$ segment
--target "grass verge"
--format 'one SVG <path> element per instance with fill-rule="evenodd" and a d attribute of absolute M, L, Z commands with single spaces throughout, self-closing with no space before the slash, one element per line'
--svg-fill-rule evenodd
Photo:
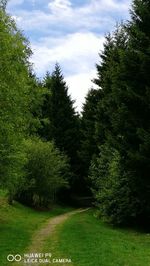
<path fill-rule="evenodd" d="M 150 266 L 150 235 L 145 233 L 141 233 L 136 231 L 124 229 L 117 229 L 105 224 L 99 220 L 93 215 L 93 211 L 91 210 L 84 213 L 74 215 L 69 218 L 64 224 L 57 227 L 57 234 L 50 239 L 48 239 L 45 248 L 49 247 L 52 251 L 54 256 L 60 258 L 71 258 L 73 263 L 71 264 L 74 266 Z M 68 264 L 62 264 L 65 265 L 70 265 Z"/>
<path fill-rule="evenodd" d="M 45 222 L 50 218 L 69 211 L 71 208 L 61 207 L 57 206 L 56 208 L 50 211 L 37 211 L 33 209 L 24 206 L 16 202 L 12 206 L 8 205 L 5 193 L 0 192 L 0 239 L 1 237 L 0 246 L 0 266 L 10 266 L 11 263 L 7 261 L 7 254 L 23 254 L 31 242 L 31 238 L 34 232 L 44 225 Z"/>

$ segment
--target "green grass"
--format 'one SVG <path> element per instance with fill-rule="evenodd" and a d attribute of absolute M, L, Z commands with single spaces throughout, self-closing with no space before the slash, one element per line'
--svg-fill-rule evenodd
<path fill-rule="evenodd" d="M 57 207 L 50 211 L 37 211 L 30 208 L 24 206 L 16 202 L 11 206 L 9 206 L 6 200 L 6 196 L 4 192 L 0 191 L 0 240 L 1 238 L 0 245 L 0 266 L 10 266 L 10 262 L 7 262 L 6 258 L 8 254 L 23 254 L 29 245 L 34 231 L 43 226 L 47 219 L 66 212 L 70 210 L 70 208 Z"/>
<path fill-rule="evenodd" d="M 58 229 L 57 238 L 48 240 L 45 247 L 51 249 L 54 257 L 71 258 L 74 266 L 150 266 L 150 235 L 145 233 L 141 233 L 133 230 L 117 229 L 105 224 L 96 218 L 94 217 L 92 209 L 90 211 L 83 213 L 74 215 L 70 218 L 62 225 L 57 228 Z"/>
<path fill-rule="evenodd" d="M 150 235 L 145 233 L 141 233 L 137 231 L 113 228 L 94 217 L 92 209 L 90 211 L 74 215 L 68 218 L 68 219 L 64 224 L 57 226 L 57 232 L 46 241 L 42 251 L 48 252 L 52 252 L 54 258 L 71 258 L 73 263 L 71 264 L 62 264 L 60 265 L 81 266 L 150 266 Z M 50 211 L 44 211 L 40 212 L 24 206 L 16 202 L 13 206 L 9 206 L 6 200 L 6 196 L 4 192 L 0 191 L 0 236 L 1 240 L 0 247 L 0 266 L 10 266 L 10 263 L 6 261 L 7 254 L 23 254 L 27 249 L 31 242 L 31 238 L 34 232 L 44 225 L 45 222 L 51 217 L 53 217 L 71 210 L 72 208 L 58 207 Z M 61 264 L 55 264 L 56 266 Z"/>

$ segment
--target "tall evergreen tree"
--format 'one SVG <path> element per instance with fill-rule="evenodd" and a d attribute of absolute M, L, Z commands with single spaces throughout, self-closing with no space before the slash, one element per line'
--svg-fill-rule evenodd
<path fill-rule="evenodd" d="M 123 110 L 121 110 L 122 106 L 122 102 L 119 101 L 120 93 L 123 89 L 122 83 L 119 74 L 121 70 L 121 59 L 127 46 L 126 41 L 126 35 L 124 29 L 121 24 L 113 34 L 106 37 L 106 42 L 104 46 L 104 51 L 101 56 L 102 61 L 100 65 L 97 65 L 98 77 L 95 82 L 100 88 L 101 97 L 97 105 L 96 122 L 96 137 L 100 153 L 98 158 L 93 160 L 90 169 L 90 175 L 93 185 L 93 190 L 101 215 L 106 219 L 117 224 L 125 221 L 129 215 L 129 209 L 131 212 L 134 204 L 129 204 L 130 200 L 129 189 L 126 185 L 125 178 L 123 173 L 124 169 L 122 166 L 124 155 L 122 149 L 125 148 L 122 142 L 122 135 L 121 133 L 122 129 L 118 127 L 120 123 L 125 123 L 120 118 Z M 121 188 L 124 183 L 123 190 Z M 128 204 L 128 212 L 126 210 Z"/>
<path fill-rule="evenodd" d="M 99 119 L 97 126 L 99 134 L 103 134 L 104 142 L 100 149 L 100 158 L 92 166 L 91 177 L 96 186 L 94 190 L 103 216 L 108 218 L 115 223 L 123 223 L 141 220 L 150 218 L 150 178 L 149 180 L 150 164 L 149 158 L 150 150 L 150 123 L 149 119 L 150 115 L 150 109 L 149 105 L 150 99 L 150 80 L 149 76 L 150 60 L 150 52 L 149 54 L 150 40 L 149 20 L 150 16 L 150 1 L 133 1 L 133 5 L 131 13 L 131 22 L 127 23 L 123 28 L 115 33 L 113 39 L 111 53 L 106 54 L 108 49 L 104 51 L 105 57 L 98 69 L 99 72 L 97 81 L 102 88 L 103 94 L 103 99 L 99 103 L 98 111 Z"/>
<path fill-rule="evenodd" d="M 79 118 L 75 111 L 73 106 L 74 102 L 72 101 L 70 96 L 68 93 L 68 88 L 61 72 L 60 66 L 57 63 L 51 76 L 48 72 L 44 80 L 44 86 L 48 89 L 48 93 L 45 100 L 43 107 L 43 116 L 47 122 L 43 126 L 42 133 L 42 137 L 48 140 L 54 140 L 57 147 L 69 157 L 73 172 L 75 172 L 78 167 L 77 156 L 77 151 L 80 143 L 79 136 Z"/>
<path fill-rule="evenodd" d="M 137 204 L 136 214 L 141 220 L 145 219 L 146 220 L 150 218 L 150 180 L 149 176 L 150 170 L 150 106 L 150 74 L 149 76 L 150 68 L 150 1 L 144 0 L 145 1 L 135 0 L 133 2 L 131 14 L 131 22 L 127 26 L 127 30 L 129 37 L 129 48 L 126 52 L 126 57 L 124 58 L 125 80 L 126 87 L 130 93 L 128 99 L 127 105 L 129 113 L 128 123 L 130 123 L 130 129 L 128 135 L 126 132 L 126 139 L 129 144 L 129 147 L 127 157 L 127 166 L 132 176 L 132 180 L 133 188 L 136 194 Z"/>
<path fill-rule="evenodd" d="M 97 154 L 98 150 L 98 146 L 96 142 L 95 133 L 96 118 L 97 110 L 97 104 L 100 100 L 100 96 L 101 90 L 92 89 L 87 93 L 85 104 L 83 105 L 83 109 L 81 119 L 81 144 L 80 148 L 81 172 L 83 177 L 84 175 L 84 178 L 87 178 L 90 164 L 91 161 L 93 156 Z"/>

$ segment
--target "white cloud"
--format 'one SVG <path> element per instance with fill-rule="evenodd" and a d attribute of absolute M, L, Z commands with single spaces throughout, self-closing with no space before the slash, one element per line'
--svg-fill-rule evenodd
<path fill-rule="evenodd" d="M 14 6 L 18 6 L 13 14 L 18 24 L 30 37 L 31 44 L 34 54 L 32 57 L 32 61 L 35 65 L 35 70 L 41 78 L 45 72 L 52 70 L 56 61 L 60 63 L 64 74 L 70 88 L 69 90 L 73 98 L 77 99 L 78 109 L 81 110 L 81 104 L 87 91 L 91 86 L 91 78 L 93 78 L 94 74 L 95 63 L 99 60 L 98 53 L 103 47 L 104 37 L 102 37 L 107 32 L 111 31 L 116 23 L 121 18 L 128 18 L 129 14 L 128 10 L 132 0 L 89 0 L 84 4 L 73 6 L 73 0 L 41 0 L 44 8 L 38 9 L 38 5 L 35 4 L 33 9 L 29 10 L 21 9 L 20 4 L 24 2 L 23 0 L 10 0 L 8 7 L 8 9 Z M 32 3 L 38 3 L 38 1 L 32 0 Z"/>
<path fill-rule="evenodd" d="M 71 4 L 69 0 L 51 0 L 49 4 L 48 5 L 48 6 L 52 12 L 58 12 L 56 11 L 60 10 L 58 11 L 63 10 L 65 11 L 70 10 L 71 6 Z"/>
<path fill-rule="evenodd" d="M 16 23 L 20 22 L 22 18 L 18 16 L 14 16 L 16 15 L 12 16 L 13 20 L 15 20 Z"/>
<path fill-rule="evenodd" d="M 81 112 L 83 104 L 85 101 L 85 97 L 88 91 L 91 87 L 94 87 L 94 85 L 92 81 L 96 76 L 96 69 L 95 71 L 94 69 L 89 72 L 87 72 L 70 76 L 69 75 L 66 79 L 67 84 L 69 87 L 69 92 L 72 98 L 76 100 L 74 106 L 75 106 L 77 111 L 80 112 Z"/>
<path fill-rule="evenodd" d="M 66 28 L 74 31 L 88 30 L 92 30 L 96 28 L 99 30 L 103 29 L 104 31 L 110 29 L 114 26 L 116 20 L 112 14 L 114 12 L 116 12 L 116 16 L 119 14 L 127 16 L 128 12 L 129 4 L 129 0 L 122 1 L 108 0 L 107 1 L 103 0 L 91 0 L 87 2 L 89 3 L 81 6 L 74 7 L 69 0 L 53 0 L 48 3 L 49 10 L 45 11 L 37 9 L 27 11 L 19 9 L 15 15 L 22 17 L 22 19 L 19 24 L 23 29 L 34 30 L 46 32 L 50 32 L 53 27 L 61 28 L 62 32 Z M 21 2 L 24 0 L 12 0 L 12 4 L 16 2 Z"/>
<path fill-rule="evenodd" d="M 74 74 L 89 71 L 90 67 L 94 68 L 93 67 L 96 62 L 98 55 L 99 50 L 103 48 L 104 37 L 94 34 L 90 32 L 85 33 L 78 33 L 70 34 L 62 38 L 44 38 L 39 42 L 32 45 L 33 51 L 34 53 L 32 59 L 40 75 L 44 72 L 49 69 L 50 66 L 54 65 L 57 60 L 62 66 L 66 74 Z"/>
<path fill-rule="evenodd" d="M 131 2 L 130 0 L 119 1 L 113 0 L 91 0 L 90 6 L 96 11 L 96 10 L 101 11 L 103 10 L 107 11 L 118 10 L 127 11 L 129 8 L 129 6 Z"/>
<path fill-rule="evenodd" d="M 35 64 L 37 71 L 41 77 L 47 70 L 52 71 L 57 60 L 59 62 L 65 75 L 65 79 L 69 87 L 69 92 L 74 100 L 76 99 L 77 110 L 81 111 L 82 104 L 85 96 L 88 90 L 92 85 L 91 79 L 95 77 L 96 70 L 94 70 L 96 62 L 99 60 L 98 56 L 98 52 L 103 49 L 104 37 L 96 35 L 90 32 L 85 33 L 79 33 L 71 34 L 63 38 L 58 39 L 56 38 L 43 38 L 40 42 L 33 45 L 34 54 L 31 61 Z"/>
<path fill-rule="evenodd" d="M 128 10 L 130 2 L 132 1 L 128 0 L 121 1 L 111 0 L 92 0 L 88 1 L 88 3 L 81 6 L 75 7 L 72 5 L 73 1 L 72 2 L 68 0 L 51 0 L 48 5 L 52 13 L 58 11 L 62 11 L 62 12 L 67 10 L 68 11 L 73 15 L 73 14 L 76 15 L 77 13 L 84 14 L 92 14 L 96 12 L 106 11 L 119 10 Z"/>

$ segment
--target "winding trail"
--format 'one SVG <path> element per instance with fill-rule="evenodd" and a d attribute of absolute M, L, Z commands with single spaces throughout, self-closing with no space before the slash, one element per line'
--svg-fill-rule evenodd
<path fill-rule="evenodd" d="M 61 215 L 59 215 L 53 218 L 48 219 L 48 220 L 40 230 L 36 231 L 33 235 L 30 246 L 27 249 L 25 253 L 27 254 L 36 253 L 42 253 L 44 243 L 49 237 L 54 235 L 56 233 L 56 229 L 57 225 L 61 224 L 66 221 L 69 217 L 75 214 L 84 212 L 88 210 L 90 208 L 85 208 L 87 209 L 78 209 L 74 211 L 69 212 Z M 44 265 L 46 264 L 32 263 L 26 263 L 22 262 L 18 264 L 21 265 L 26 265 L 31 266 L 36 265 Z M 13 264 L 14 266 L 17 264 Z M 48 263 L 47 265 L 49 265 Z"/>
<path fill-rule="evenodd" d="M 75 214 L 83 212 L 88 210 L 89 208 L 85 209 L 80 209 L 73 211 L 60 215 L 57 216 L 53 218 L 50 218 L 43 228 L 38 231 L 33 235 L 32 242 L 28 249 L 28 253 L 40 253 L 42 249 L 44 242 L 49 236 L 55 233 L 56 227 L 58 225 L 64 222 L 71 216 Z"/>

